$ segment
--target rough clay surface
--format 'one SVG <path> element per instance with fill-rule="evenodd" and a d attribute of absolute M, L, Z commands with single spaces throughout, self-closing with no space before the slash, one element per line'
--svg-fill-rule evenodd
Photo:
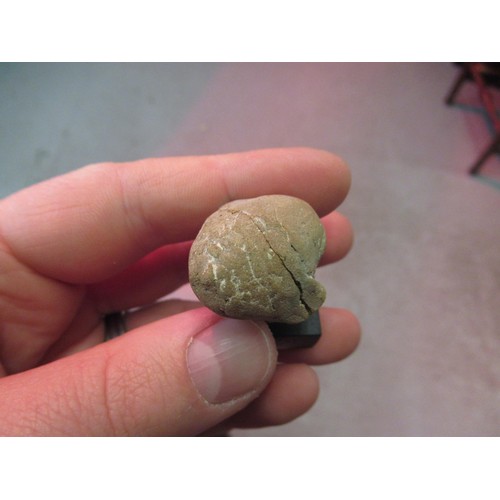
<path fill-rule="evenodd" d="M 323 227 L 316 213 L 306 202 L 293 197 L 281 195 L 270 195 L 252 199 L 233 201 L 223 206 L 206 220 L 191 248 L 189 260 L 189 273 L 191 286 L 202 303 L 220 315 L 243 319 L 252 319 L 293 324 L 303 321 L 319 308 L 325 300 L 325 289 L 313 278 L 319 260 L 324 250 L 326 241 Z"/>

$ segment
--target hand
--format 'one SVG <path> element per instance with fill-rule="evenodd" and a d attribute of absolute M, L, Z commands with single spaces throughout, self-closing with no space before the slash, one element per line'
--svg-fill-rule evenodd
<path fill-rule="evenodd" d="M 343 257 L 353 243 L 349 222 L 334 210 L 346 196 L 350 181 L 349 171 L 340 159 L 326 152 L 304 149 L 281 149 L 215 156 L 153 159 L 121 164 L 95 164 L 28 188 L 0 201 L 0 435 L 195 435 L 223 428 L 273 425 L 288 421 L 307 411 L 317 398 L 318 380 L 309 364 L 329 363 L 346 357 L 357 345 L 360 333 L 358 321 L 348 311 L 326 308 L 321 309 L 323 336 L 315 348 L 277 354 L 272 336 L 264 323 L 223 319 L 196 304 L 178 301 L 155 302 L 187 281 L 187 260 L 190 244 L 206 217 L 229 200 L 279 193 L 300 197 L 312 205 L 322 218 L 329 240 L 321 264 L 331 263 Z M 104 339 L 103 316 L 110 312 L 139 307 L 127 317 L 128 333 L 106 343 Z"/>

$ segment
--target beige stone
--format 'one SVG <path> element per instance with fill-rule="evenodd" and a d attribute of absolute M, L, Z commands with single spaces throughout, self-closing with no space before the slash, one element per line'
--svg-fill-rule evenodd
<path fill-rule="evenodd" d="M 194 292 L 204 305 L 221 315 L 234 318 L 263 320 L 270 322 L 297 323 L 305 320 L 322 305 L 325 299 L 325 288 L 314 279 L 315 270 L 325 247 L 326 240 L 324 230 L 319 218 L 310 205 L 297 198 L 281 195 L 269 195 L 251 199 L 233 201 L 223 206 L 206 220 L 192 246 L 189 259 L 189 278 Z"/>

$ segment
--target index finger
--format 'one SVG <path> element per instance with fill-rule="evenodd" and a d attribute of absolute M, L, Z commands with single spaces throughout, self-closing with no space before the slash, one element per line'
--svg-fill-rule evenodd
<path fill-rule="evenodd" d="M 119 164 L 109 163 L 92 165 L 28 188 L 5 199 L 0 205 L 0 235 L 16 257 L 35 270 L 49 277 L 73 283 L 89 283 L 108 278 L 156 248 L 166 244 L 193 239 L 207 216 L 229 201 L 269 194 L 285 194 L 298 197 L 310 203 L 321 216 L 335 209 L 345 199 L 350 183 L 350 173 L 342 160 L 328 152 L 302 148 L 265 150 L 212 156 L 151 159 Z"/>

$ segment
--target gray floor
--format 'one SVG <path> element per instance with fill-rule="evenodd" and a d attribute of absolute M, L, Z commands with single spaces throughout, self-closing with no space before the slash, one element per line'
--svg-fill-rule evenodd
<path fill-rule="evenodd" d="M 480 179 L 470 178 L 466 172 L 490 137 L 472 87 L 465 88 L 459 105 L 449 108 L 442 101 L 457 71 L 449 64 L 184 64 L 0 65 L 0 197 L 22 187 L 91 162 L 107 160 L 126 160 L 150 156 L 213 153 L 265 147 L 302 145 L 328 149 L 345 157 L 353 171 L 353 192 L 341 208 L 353 221 L 357 240 L 351 255 L 343 262 L 323 269 L 317 274 L 328 290 L 328 304 L 353 309 L 361 319 L 364 335 L 358 352 L 342 363 L 317 369 L 322 383 L 321 397 L 311 412 L 296 421 L 280 427 L 235 433 L 241 435 L 369 436 L 378 435 L 500 435 L 500 160 L 491 158 Z"/>

